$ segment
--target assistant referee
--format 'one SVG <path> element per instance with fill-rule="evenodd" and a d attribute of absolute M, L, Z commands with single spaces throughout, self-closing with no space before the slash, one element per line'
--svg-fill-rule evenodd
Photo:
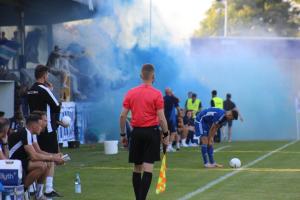
<path fill-rule="evenodd" d="M 152 64 L 143 64 L 141 71 L 141 78 L 144 82 L 140 86 L 130 89 L 126 95 L 123 102 L 123 109 L 120 118 L 121 140 L 124 145 L 128 143 L 125 132 L 125 125 L 128 112 L 131 111 L 132 115 L 131 124 L 133 128 L 131 135 L 129 154 L 129 162 L 134 163 L 134 167 L 132 177 L 132 182 L 136 199 L 137 200 L 145 200 L 151 184 L 153 167 L 154 162 L 160 160 L 160 140 L 161 138 L 159 128 L 159 124 L 163 131 L 163 143 L 167 146 L 169 138 L 169 133 L 164 113 L 164 101 L 161 92 L 153 87 L 152 84 L 155 78 L 154 67 Z"/>

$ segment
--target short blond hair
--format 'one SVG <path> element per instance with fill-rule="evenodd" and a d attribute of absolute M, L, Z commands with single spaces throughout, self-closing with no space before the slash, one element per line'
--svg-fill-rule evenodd
<path fill-rule="evenodd" d="M 154 71 L 154 66 L 151 64 L 144 64 L 142 67 L 141 71 L 141 75 L 143 80 L 149 80 L 152 78 L 152 74 L 153 76 L 155 69 Z"/>

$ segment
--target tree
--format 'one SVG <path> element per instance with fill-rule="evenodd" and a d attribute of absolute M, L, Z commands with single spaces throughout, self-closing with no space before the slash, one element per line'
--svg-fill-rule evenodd
<path fill-rule="evenodd" d="M 292 4 L 300 2 L 300 0 L 292 0 L 288 1 L 284 0 L 227 0 L 228 4 L 228 27 L 227 32 L 229 36 L 260 36 L 264 35 L 267 36 L 300 37 L 300 8 Z M 224 31 L 224 5 L 220 0 L 215 2 L 207 12 L 207 17 L 200 23 L 200 27 L 196 30 L 194 35 L 197 37 L 208 36 L 222 36 Z"/>

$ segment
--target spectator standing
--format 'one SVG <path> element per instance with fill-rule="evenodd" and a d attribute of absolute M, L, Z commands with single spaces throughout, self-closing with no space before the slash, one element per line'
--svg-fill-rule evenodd
<path fill-rule="evenodd" d="M 49 72 L 55 76 L 60 76 L 62 82 L 62 86 L 65 88 L 67 87 L 67 83 L 66 85 L 67 79 L 67 72 L 65 70 L 61 69 L 60 68 L 59 58 L 64 56 L 60 51 L 62 50 L 58 47 L 60 46 L 55 45 L 54 48 L 54 49 L 50 54 L 48 58 L 46 66 L 49 67 Z"/>
<path fill-rule="evenodd" d="M 1 39 L 0 40 L 8 40 L 6 37 L 6 33 L 5 32 L 1 32 Z"/>

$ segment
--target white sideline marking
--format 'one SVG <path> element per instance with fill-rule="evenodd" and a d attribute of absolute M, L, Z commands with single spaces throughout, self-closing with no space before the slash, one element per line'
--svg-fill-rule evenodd
<path fill-rule="evenodd" d="M 297 142 L 297 140 L 286 144 L 266 154 L 247 164 L 240 168 L 236 169 L 236 170 L 218 178 L 210 182 L 204 186 L 199 188 L 196 190 L 187 194 L 177 200 L 187 200 L 200 193 L 201 193 L 217 184 L 238 173 L 244 169 L 252 166 L 260 161 L 264 160 L 265 159 L 275 153 Z"/>
<path fill-rule="evenodd" d="M 214 150 L 214 152 L 217 152 L 230 147 L 232 146 L 228 145 L 226 146 L 220 147 Z"/>

